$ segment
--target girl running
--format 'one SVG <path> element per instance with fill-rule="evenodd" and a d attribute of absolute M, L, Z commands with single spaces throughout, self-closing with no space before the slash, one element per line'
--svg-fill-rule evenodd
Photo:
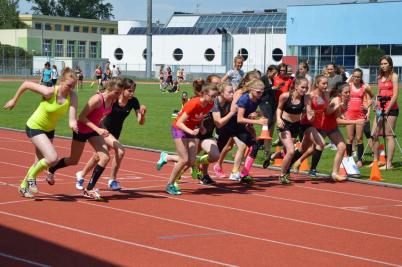
<path fill-rule="evenodd" d="M 352 71 L 352 81 L 349 85 L 350 89 L 349 99 L 346 111 L 344 115 L 347 120 L 352 120 L 365 119 L 366 115 L 363 104 L 365 94 L 368 94 L 371 98 L 374 96 L 371 90 L 369 85 L 364 83 L 362 79 L 363 73 L 361 69 L 357 68 Z M 348 135 L 346 149 L 348 157 L 352 157 L 352 148 L 354 139 L 356 138 L 357 144 L 357 166 L 362 168 L 363 164 L 362 159 L 364 149 L 363 142 L 363 130 L 364 126 L 359 124 L 359 125 L 352 124 L 346 126 L 347 134 Z"/>
<path fill-rule="evenodd" d="M 124 89 L 118 100 L 113 104 L 111 113 L 109 114 L 102 120 L 101 125 L 109 132 L 109 136 L 104 138 L 109 150 L 114 150 L 114 156 L 112 163 L 110 178 L 108 182 L 108 185 L 110 189 L 117 191 L 121 189 L 120 185 L 116 178 L 120 165 L 125 153 L 125 150 L 122 144 L 118 141 L 121 133 L 124 121 L 133 109 L 137 118 L 137 122 L 141 125 L 144 125 L 145 119 L 146 107 L 140 104 L 138 100 L 134 95 L 136 87 L 136 83 L 130 78 L 123 79 Z M 79 190 L 83 190 L 84 177 L 93 169 L 100 159 L 97 153 L 95 153 L 85 166 L 83 170 L 76 173 L 77 182 L 75 187 Z"/>
<path fill-rule="evenodd" d="M 73 165 L 77 165 L 83 152 L 87 139 L 95 151 L 100 159 L 94 169 L 90 180 L 84 192 L 85 197 L 93 198 L 99 200 L 101 197 L 97 189 L 94 188 L 97 181 L 103 172 L 109 160 L 108 147 L 104 139 L 110 135 L 109 131 L 101 127 L 100 122 L 104 116 L 108 115 L 112 110 L 112 105 L 119 97 L 124 87 L 122 78 L 114 78 L 107 82 L 104 92 L 98 93 L 90 98 L 79 116 L 78 127 L 78 132 L 73 132 L 73 139 L 71 145 L 70 157 L 60 159 L 55 165 L 49 168 L 47 179 L 53 181 L 55 173 L 58 169 Z"/>
<path fill-rule="evenodd" d="M 73 71 L 69 68 L 65 68 L 62 72 L 59 86 L 49 87 L 26 81 L 20 86 L 13 98 L 4 105 L 4 109 L 13 109 L 17 103 L 20 97 L 26 90 L 30 90 L 41 95 L 42 99 L 38 107 L 28 120 L 26 124 L 26 134 L 31 140 L 35 148 L 38 161 L 32 165 L 28 171 L 26 176 L 18 188 L 21 195 L 28 198 L 32 198 L 34 194 L 38 192 L 36 181 L 38 174 L 52 165 L 57 162 L 57 154 L 52 142 L 54 136 L 56 124 L 61 117 L 69 110 L 69 126 L 74 132 L 78 132 L 76 116 L 77 105 L 78 101 L 74 90 L 77 80 Z M 47 180 L 49 184 L 54 184 L 54 180 Z"/>
<path fill-rule="evenodd" d="M 281 141 L 284 146 L 286 153 L 281 166 L 281 174 L 279 179 L 282 184 L 290 184 L 288 169 L 289 171 L 290 164 L 295 152 L 294 147 L 294 142 L 300 130 L 300 118 L 307 102 L 305 95 L 308 89 L 308 80 L 305 78 L 296 78 L 294 85 L 294 89 L 289 92 L 284 93 L 280 95 L 276 116 L 277 114 L 277 124 Z"/>
<path fill-rule="evenodd" d="M 214 100 L 218 95 L 216 84 L 209 84 L 204 86 L 201 93 L 201 97 L 195 97 L 185 104 L 182 110 L 179 114 L 177 118 L 173 123 L 172 128 L 172 135 L 178 156 L 178 161 L 174 166 L 167 185 L 166 188 L 167 193 L 174 195 L 180 195 L 181 191 L 174 184 L 177 178 L 185 167 L 191 167 L 195 162 L 197 151 L 197 136 L 199 132 L 204 133 L 205 128 L 201 125 L 205 115 L 210 111 L 213 106 Z"/>

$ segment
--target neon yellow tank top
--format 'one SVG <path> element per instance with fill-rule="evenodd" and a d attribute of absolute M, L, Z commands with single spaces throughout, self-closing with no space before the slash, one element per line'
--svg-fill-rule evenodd
<path fill-rule="evenodd" d="M 41 131 L 49 132 L 54 130 L 59 118 L 65 114 L 69 108 L 70 104 L 70 96 L 69 94 L 66 100 L 63 104 L 57 104 L 57 93 L 60 86 L 55 86 L 54 94 L 51 98 L 47 100 L 43 98 L 39 105 L 35 111 L 28 120 L 26 124 L 29 128 L 34 129 L 43 130 Z"/>

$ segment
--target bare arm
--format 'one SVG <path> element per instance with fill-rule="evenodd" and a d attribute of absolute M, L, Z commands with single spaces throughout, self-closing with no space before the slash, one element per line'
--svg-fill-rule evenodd
<path fill-rule="evenodd" d="M 283 128 L 284 127 L 284 123 L 282 119 L 283 108 L 284 104 L 287 100 L 289 97 L 289 93 L 284 93 L 282 94 L 281 94 L 278 101 L 278 105 L 276 114 L 277 118 L 277 124 L 279 128 Z"/>
<path fill-rule="evenodd" d="M 226 82 L 224 81 L 228 80 L 229 77 L 228 74 L 226 74 L 221 78 L 221 82 Z"/>
<path fill-rule="evenodd" d="M 237 122 L 241 124 L 252 124 L 267 125 L 267 120 L 266 118 L 254 119 L 250 119 L 245 117 L 245 108 L 241 107 L 238 108 L 237 117 Z"/>
<path fill-rule="evenodd" d="M 220 112 L 213 112 L 212 115 L 214 122 L 217 128 L 220 128 L 227 124 L 235 113 L 236 112 L 231 111 L 222 118 Z"/>
<path fill-rule="evenodd" d="M 393 90 L 393 95 L 390 100 L 389 105 L 385 113 L 388 114 L 392 108 L 393 106 L 397 101 L 399 88 L 398 87 L 398 75 L 394 73 L 392 76 Z"/>
<path fill-rule="evenodd" d="M 369 98 L 373 98 L 374 96 L 374 95 L 373 91 L 372 91 L 370 86 L 367 84 L 365 84 L 364 86 L 365 92 L 371 97 Z"/>
<path fill-rule="evenodd" d="M 77 96 L 73 90 L 70 94 L 70 98 L 69 117 L 69 126 L 71 130 L 77 133 L 78 133 L 77 116 L 78 100 Z"/>
<path fill-rule="evenodd" d="M 145 119 L 146 107 L 143 105 L 141 105 L 140 109 L 136 110 L 137 121 L 140 125 L 144 125 L 145 121 Z"/>
<path fill-rule="evenodd" d="M 8 101 L 4 106 L 3 108 L 6 109 L 13 109 L 17 103 L 19 99 L 24 93 L 26 90 L 30 90 L 41 95 L 46 99 L 47 99 L 51 98 L 54 92 L 54 87 L 49 87 L 38 84 L 34 82 L 26 81 L 18 88 L 18 89 L 13 98 Z"/>

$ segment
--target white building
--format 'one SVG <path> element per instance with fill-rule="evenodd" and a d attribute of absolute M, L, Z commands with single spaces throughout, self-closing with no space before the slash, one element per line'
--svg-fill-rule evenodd
<path fill-rule="evenodd" d="M 174 13 L 165 27 L 154 27 L 152 40 L 153 48 L 152 54 L 153 70 L 158 75 L 160 66 L 167 65 L 184 68 L 187 73 L 224 73 L 232 67 L 233 58 L 237 55 L 242 55 L 245 60 L 243 69 L 246 71 L 256 69 L 263 70 L 271 64 L 278 64 L 286 54 L 286 13 L 276 10 L 266 10 L 263 12 L 245 11 L 241 13 L 200 14 Z M 109 58 L 111 64 L 119 66 L 121 70 L 129 74 L 141 75 L 145 72 L 146 56 L 146 27 L 132 27 L 128 34 L 108 35 L 102 35 L 102 58 Z M 125 29 L 119 30 L 119 34 L 125 32 L 128 24 L 124 23 Z M 119 23 L 119 27 L 124 24 Z"/>

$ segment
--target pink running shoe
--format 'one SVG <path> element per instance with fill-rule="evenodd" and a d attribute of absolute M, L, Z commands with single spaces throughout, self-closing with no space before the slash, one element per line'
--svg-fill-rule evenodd
<path fill-rule="evenodd" d="M 225 178 L 225 174 L 223 172 L 221 167 L 217 164 L 215 164 L 213 168 L 216 174 L 216 177 L 219 178 Z"/>

